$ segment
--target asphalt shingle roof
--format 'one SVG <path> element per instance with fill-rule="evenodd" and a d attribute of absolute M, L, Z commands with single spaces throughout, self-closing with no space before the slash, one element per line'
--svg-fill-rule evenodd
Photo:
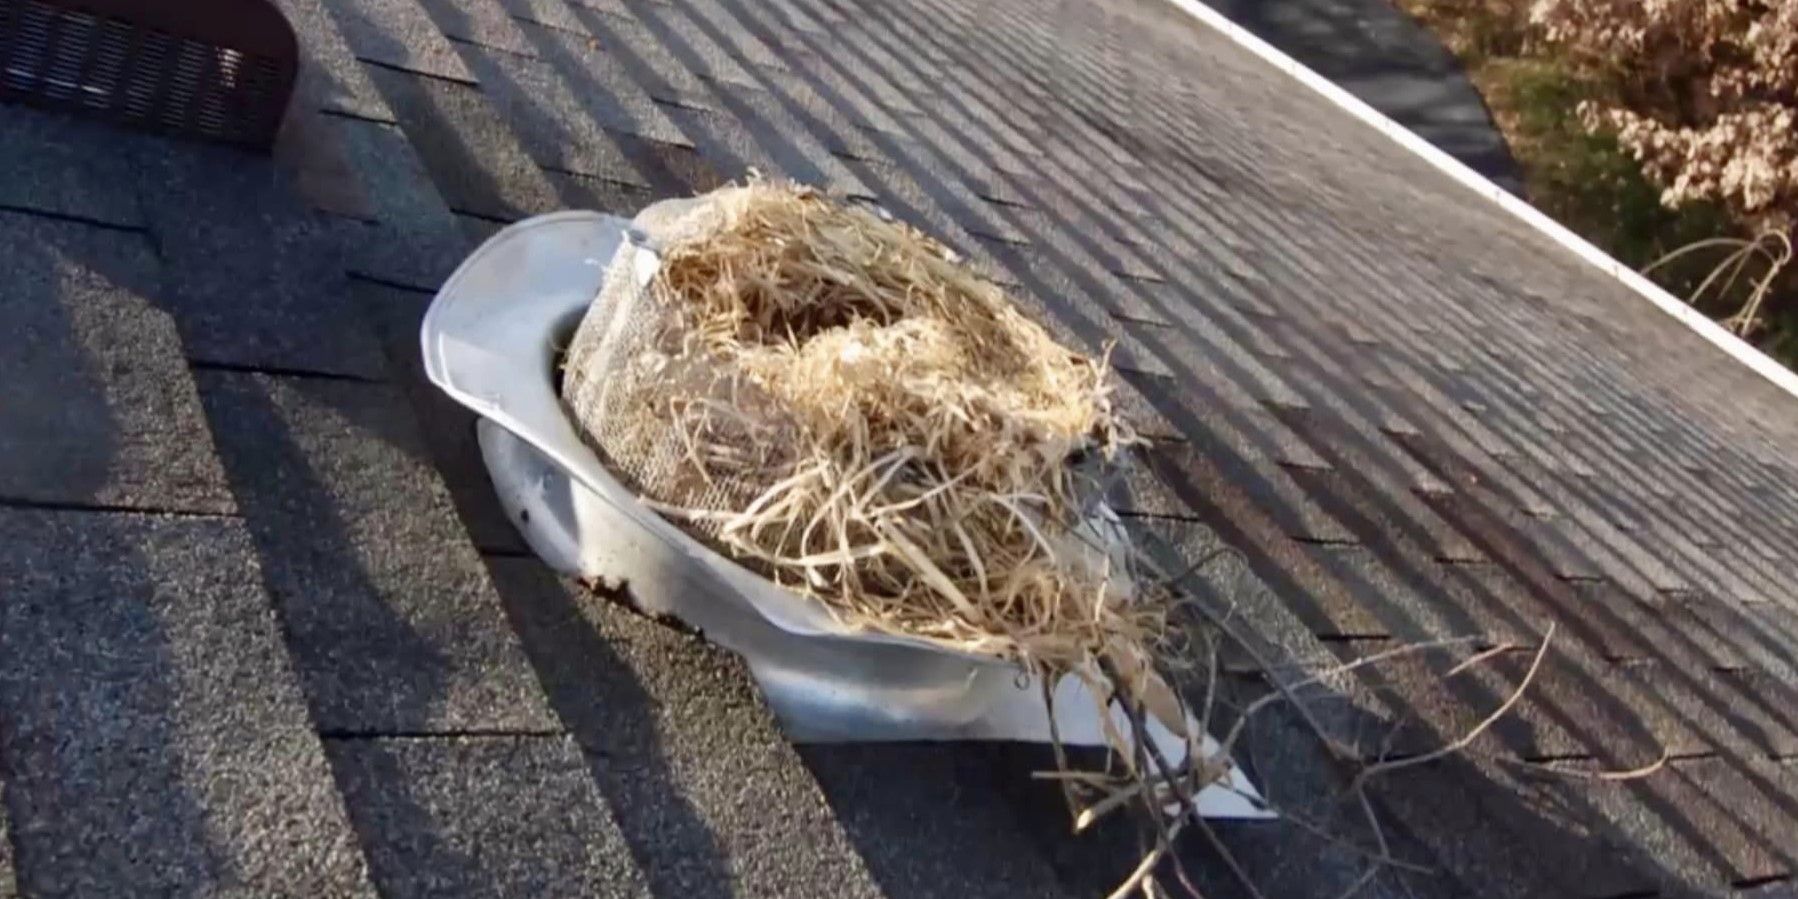
<path fill-rule="evenodd" d="M 0 323 L 15 341 L 0 370 L 0 897 L 139 895 L 1095 895 L 1110 889 L 1139 856 L 1128 828 L 1071 838 L 1058 794 L 1025 774 L 1047 761 L 1030 746 L 790 746 L 732 656 L 556 580 L 527 555 L 492 499 L 463 413 L 419 377 L 415 328 L 432 291 L 477 240 L 512 219 L 571 206 L 623 213 L 761 169 L 874 200 L 952 243 L 1075 343 L 1114 348 L 1125 401 L 1155 440 L 1124 502 L 1134 528 L 1209 608 L 1227 609 L 1253 651 L 1225 655 L 1219 693 L 1236 709 L 1314 665 L 1456 635 L 1479 640 L 1312 689 L 1311 715 L 1361 757 L 1425 752 L 1467 730 L 1517 686 L 1552 621 L 1556 639 L 1523 700 L 1465 752 L 1370 783 L 1380 835 L 1342 793 L 1355 767 L 1326 753 L 1289 707 L 1256 717 L 1241 755 L 1287 820 L 1216 828 L 1268 896 L 1571 897 L 1780 895 L 1798 868 L 1797 480 L 1786 448 L 1798 434 L 1798 403 L 1618 284 L 1172 7 L 1152 0 L 756 0 L 280 0 L 304 46 L 302 89 L 272 160 L 0 107 Z M 1204 839 L 1181 852 L 1206 896 L 1242 894 Z M 1647 766 L 1627 781 L 1542 773 Z M 1450 668 L 1489 647 L 1509 647 L 1445 684 Z M 1360 880 L 1380 853 L 1407 862 Z"/>

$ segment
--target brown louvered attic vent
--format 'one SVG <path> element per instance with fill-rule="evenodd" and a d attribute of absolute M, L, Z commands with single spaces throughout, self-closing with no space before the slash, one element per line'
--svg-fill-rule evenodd
<path fill-rule="evenodd" d="M 297 45 L 291 26 L 267 0 L 0 0 L 0 100 L 71 111 L 147 129 L 260 148 L 273 143 L 292 90 L 297 66 Z"/>

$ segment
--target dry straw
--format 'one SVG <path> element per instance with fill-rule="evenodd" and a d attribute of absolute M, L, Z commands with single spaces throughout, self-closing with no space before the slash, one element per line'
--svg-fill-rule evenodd
<path fill-rule="evenodd" d="M 714 193 L 716 224 L 662 249 L 662 265 L 650 288 L 670 315 L 656 339 L 665 371 L 711 370 L 718 376 L 684 396 L 673 378 L 645 420 L 671 424 L 689 469 L 707 484 L 756 485 L 756 491 L 711 491 L 739 501 L 726 508 L 697 508 L 674 497 L 650 496 L 659 508 L 789 589 L 818 600 L 849 626 L 923 638 L 950 648 L 1002 657 L 1049 674 L 1073 672 L 1096 678 L 1105 663 L 1136 682 L 1160 684 L 1147 670 L 1164 627 L 1165 607 L 1132 585 L 1090 521 L 1095 493 L 1092 475 L 1135 438 L 1113 409 L 1103 362 L 1062 347 L 1002 292 L 917 230 L 787 183 L 756 182 Z M 1180 721 L 1160 694 L 1152 709 Z"/>

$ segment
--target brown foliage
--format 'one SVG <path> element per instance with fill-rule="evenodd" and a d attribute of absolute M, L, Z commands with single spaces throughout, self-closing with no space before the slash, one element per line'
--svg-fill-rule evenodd
<path fill-rule="evenodd" d="M 1663 190 L 1662 201 L 1670 207 L 1701 200 L 1722 204 L 1752 230 L 1789 230 L 1798 219 L 1798 0 L 1534 0 L 1530 19 L 1570 62 L 1617 85 L 1615 101 L 1583 103 L 1580 113 L 1589 130 L 1610 130 Z"/>

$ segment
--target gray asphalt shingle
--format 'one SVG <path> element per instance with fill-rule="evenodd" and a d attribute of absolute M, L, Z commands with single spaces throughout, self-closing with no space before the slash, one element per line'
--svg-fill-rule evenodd
<path fill-rule="evenodd" d="M 5 805 L 6 783 L 0 779 L 0 899 L 17 899 L 19 894 L 13 860 L 12 843 L 8 833 L 8 826 Z"/>
<path fill-rule="evenodd" d="M 284 126 L 283 135 L 276 148 L 276 161 L 293 172 L 296 191 L 312 209 L 338 217 L 364 222 L 373 220 L 375 213 L 358 167 L 350 156 L 349 134 L 359 126 L 382 127 L 366 120 L 318 111 L 295 111 Z"/>
<path fill-rule="evenodd" d="M 136 192 L 119 188 L 130 180 L 130 156 L 122 153 L 92 153 L 86 149 L 97 141 L 113 142 L 123 139 L 102 125 L 44 113 L 21 106 L 0 106 L 0 157 L 7 160 L 10 176 L 0 180 L 0 208 L 34 210 L 127 227 L 141 227 L 144 223 Z"/>
<path fill-rule="evenodd" d="M 802 895 L 879 896 L 879 884 L 824 795 L 755 693 L 740 659 L 688 635 L 631 613 L 607 597 L 560 582 L 534 560 L 489 557 L 495 581 L 556 711 L 587 754 L 593 775 L 651 889 L 657 896 Z"/>
<path fill-rule="evenodd" d="M 451 273 L 470 249 L 443 197 L 435 189 L 421 159 L 399 128 L 376 123 L 345 121 L 340 130 L 344 153 L 357 175 L 357 183 L 366 196 L 369 220 L 343 220 L 338 222 L 347 268 L 352 274 L 422 289 L 434 289 Z"/>
<path fill-rule="evenodd" d="M 600 40 L 602 47 L 615 53 L 626 52 L 638 54 L 677 89 L 694 86 L 702 82 L 725 82 L 751 87 L 757 84 L 754 76 L 736 56 L 726 50 L 716 39 L 718 33 L 700 27 L 675 4 L 627 4 L 623 14 L 597 9 L 581 16 L 591 35 Z"/>
<path fill-rule="evenodd" d="M 871 197 L 871 191 L 843 162 L 832 156 L 804 130 L 790 127 L 790 121 L 777 106 L 765 105 L 759 112 L 746 94 L 730 93 L 721 85 L 717 104 L 726 114 L 687 108 L 670 108 L 669 115 L 713 166 L 729 178 L 741 180 L 753 170 L 771 177 L 785 177 L 807 183 L 838 197 Z"/>
<path fill-rule="evenodd" d="M 0 769 L 7 771 L 6 802 L 23 895 L 85 897 L 156 894 L 293 896 L 370 896 L 363 862 L 291 668 L 286 664 L 275 611 L 260 588 L 255 551 L 241 523 L 226 519 L 0 509 L 0 581 L 8 586 L 0 611 Z"/>
<path fill-rule="evenodd" d="M 234 510 L 233 498 L 211 448 L 211 438 L 182 357 L 182 343 L 162 304 L 166 286 L 163 269 L 144 234 L 0 211 L 0 329 L 12 336 L 13 344 L 0 358 L 0 383 L 6 384 L 0 404 L 0 499 L 222 513 Z"/>
<path fill-rule="evenodd" d="M 295 90 L 296 101 L 304 106 L 374 121 L 392 121 L 392 114 L 363 73 L 363 65 L 357 61 L 327 6 L 328 0 L 277 0 L 277 5 L 293 27 L 299 40 L 302 62 Z"/>
<path fill-rule="evenodd" d="M 649 96 L 659 102 L 702 109 L 710 108 L 711 96 L 707 81 L 686 66 L 671 49 L 662 45 L 651 30 L 633 14 L 617 15 L 577 3 L 570 6 L 588 46 L 620 68 Z M 732 66 L 730 72 L 740 84 L 755 84 L 739 67 Z"/>
<path fill-rule="evenodd" d="M 492 0 L 419 0 L 420 4 L 444 36 L 455 42 L 474 44 L 500 51 L 527 56 L 534 55 L 534 50 L 517 23 L 502 5 Z"/>
<path fill-rule="evenodd" d="M 329 6 L 343 36 L 356 58 L 383 66 L 437 78 L 470 83 L 474 80 L 442 32 L 416 0 L 331 0 Z"/>
<path fill-rule="evenodd" d="M 585 34 L 584 27 L 574 12 L 574 7 L 564 0 L 498 0 L 498 4 L 517 20 L 559 29 L 573 33 Z"/>
<path fill-rule="evenodd" d="M 217 427 L 219 451 L 263 561 L 263 576 L 282 614 L 288 642 L 318 726 L 326 733 L 389 734 L 540 730 L 555 726 L 537 682 L 411 419 L 404 397 L 393 387 L 333 380 L 202 371 L 198 378 L 201 397 Z"/>
<path fill-rule="evenodd" d="M 227 149 L 195 148 L 159 141 L 135 154 L 137 179 L 165 269 L 171 273 L 163 302 L 181 331 L 184 354 L 191 360 L 369 377 L 381 375 L 380 356 L 364 322 L 348 300 L 344 258 L 339 238 L 325 217 L 299 203 L 292 178 L 274 164 Z"/>
<path fill-rule="evenodd" d="M 397 384 L 406 394 L 418 419 L 420 435 L 442 476 L 472 543 L 479 551 L 518 554 L 528 551 L 516 528 L 510 522 L 489 482 L 476 437 L 474 413 L 453 400 L 425 378 L 419 346 L 419 327 L 433 295 L 359 280 L 355 286 L 356 295 L 380 334 Z"/>
<path fill-rule="evenodd" d="M 520 146 L 509 123 L 497 116 L 481 92 L 470 86 L 387 69 L 371 68 L 368 74 L 392 106 L 437 189 L 451 210 L 508 220 L 555 208 L 554 194 L 540 170 Z"/>
<path fill-rule="evenodd" d="M 591 96 L 574 88 L 579 82 L 566 82 L 555 67 L 548 63 L 470 47 L 465 51 L 471 67 L 482 75 L 485 98 L 505 119 L 527 153 L 541 166 L 646 187 L 648 183 L 600 126 L 613 117 L 607 111 L 612 105 L 605 96 Z"/>
<path fill-rule="evenodd" d="M 327 746 L 347 807 L 368 855 L 371 877 L 384 896 L 400 899 L 446 896 L 551 896 L 648 897 L 642 875 L 635 870 L 617 826 L 595 788 L 579 749 L 564 736 L 327 740 Z"/>
<path fill-rule="evenodd" d="M 798 750 L 829 800 L 832 810 L 887 899 L 905 899 L 949 895 L 1023 895 L 1048 898 L 1078 895 L 1069 891 L 1033 843 L 1018 828 L 1014 813 L 994 784 L 997 778 L 1027 779 L 1026 771 L 997 767 L 987 747 L 972 744 L 836 744 L 803 746 Z M 946 852 L 919 852 L 919 845 L 946 847 Z"/>
<path fill-rule="evenodd" d="M 582 111 L 608 130 L 664 142 L 690 145 L 690 141 L 667 116 L 664 109 L 608 54 L 594 46 L 594 38 L 561 29 L 525 22 L 520 27 L 533 46 L 535 54 L 554 69 L 580 103 Z"/>

